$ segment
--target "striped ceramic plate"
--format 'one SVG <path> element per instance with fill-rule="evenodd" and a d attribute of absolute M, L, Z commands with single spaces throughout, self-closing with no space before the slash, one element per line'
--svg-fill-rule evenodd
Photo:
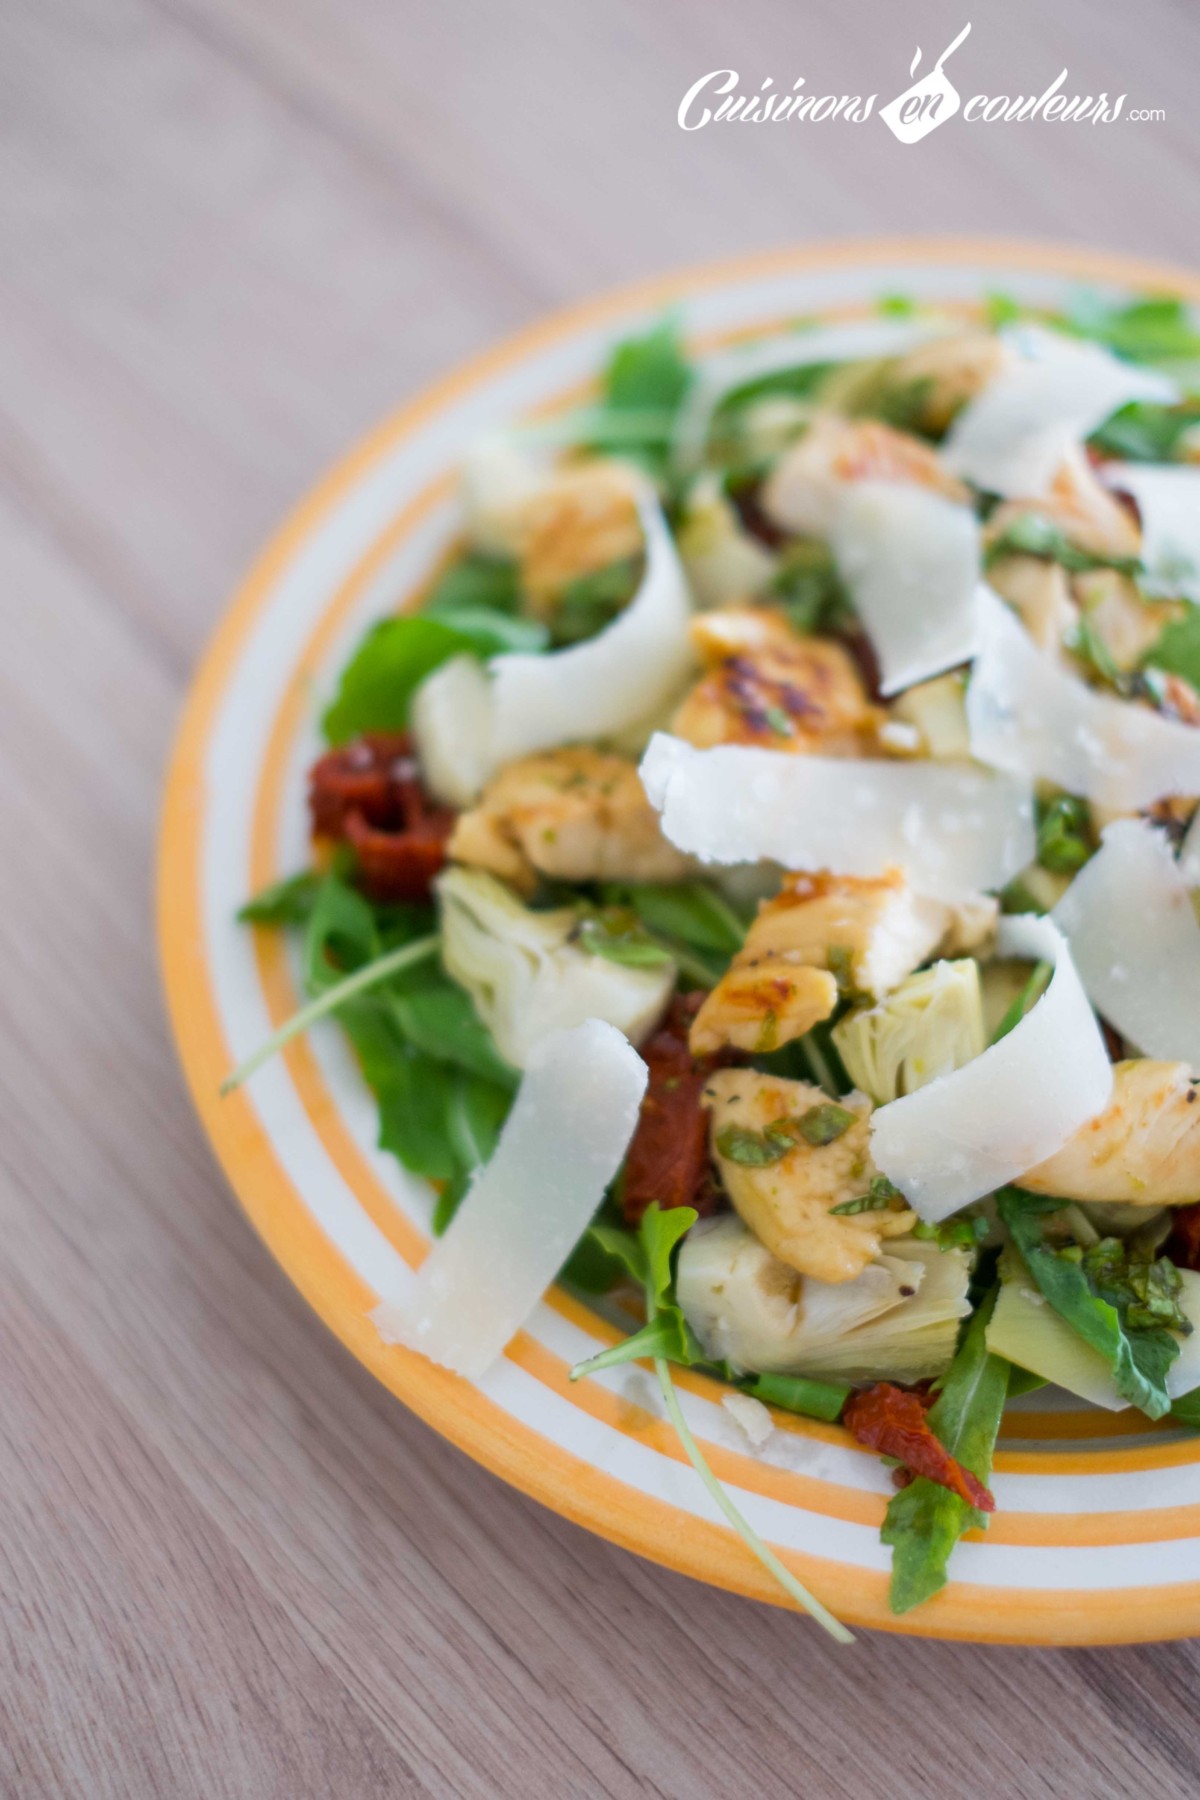
<path fill-rule="evenodd" d="M 232 921 L 242 899 L 307 858 L 304 770 L 316 752 L 315 706 L 367 621 L 397 606 L 423 579 L 455 530 L 454 463 L 474 432 L 579 399 L 613 339 L 676 306 L 696 344 L 708 345 L 806 313 L 853 314 L 888 293 L 967 305 L 992 288 L 1051 305 L 1082 285 L 1116 296 L 1174 288 L 1200 300 L 1200 279 L 1103 256 L 1001 244 L 906 242 L 809 249 L 659 281 L 556 317 L 466 367 L 385 424 L 322 483 L 267 548 L 227 614 L 194 685 L 169 777 L 160 847 L 160 939 L 173 1023 L 196 1102 L 232 1184 L 260 1233 L 319 1315 L 395 1394 L 468 1452 L 536 1498 L 623 1545 L 689 1574 L 772 1601 L 781 1595 L 716 1514 L 661 1417 L 644 1370 L 630 1365 L 570 1388 L 567 1369 L 616 1335 L 605 1322 L 562 1292 L 552 1291 L 488 1377 L 471 1385 L 380 1339 L 366 1317 L 380 1295 L 399 1296 L 429 1244 L 430 1193 L 375 1148 L 375 1112 L 336 1025 L 324 1024 L 223 1102 L 218 1081 L 297 1005 L 297 971 L 279 935 L 251 933 Z M 891 1486 L 876 1456 L 861 1451 L 837 1428 L 784 1415 L 763 1452 L 752 1457 L 709 1380 L 683 1376 L 684 1407 L 715 1468 L 761 1535 L 848 1622 L 949 1637 L 1034 1643 L 1140 1640 L 1200 1632 L 1200 1440 L 1038 1393 L 1009 1413 L 996 1466 L 997 1513 L 986 1536 L 960 1545 L 947 1591 L 901 1622 L 886 1611 L 887 1557 L 877 1533 Z"/>

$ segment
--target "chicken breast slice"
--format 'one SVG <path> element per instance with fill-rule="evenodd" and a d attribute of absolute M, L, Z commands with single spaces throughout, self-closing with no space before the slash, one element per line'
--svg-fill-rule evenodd
<path fill-rule="evenodd" d="M 732 966 L 703 1002 L 691 1029 L 690 1045 L 694 1054 L 710 1054 L 724 1044 L 763 1054 L 803 1034 L 834 1011 L 840 987 L 879 999 L 947 943 L 978 945 L 995 919 L 995 903 L 985 899 L 959 907 L 915 894 L 902 871 L 895 869 L 878 878 L 799 873 L 787 875 L 778 894 L 763 903 Z"/>
<path fill-rule="evenodd" d="M 526 893 L 532 890 L 539 874 L 568 881 L 615 880 L 670 882 L 688 878 L 696 871 L 693 863 L 662 836 L 657 812 L 649 805 L 634 762 L 587 747 L 574 747 L 536 754 L 510 764 L 487 786 L 476 804 L 459 816 L 447 848 L 452 860 L 491 871 Z"/>
<path fill-rule="evenodd" d="M 832 1207 L 865 1194 L 876 1171 L 869 1151 L 870 1102 L 855 1095 L 844 1106 L 855 1115 L 853 1124 L 830 1143 L 814 1145 L 799 1138 L 792 1150 L 766 1166 L 754 1166 L 722 1150 L 736 1147 L 738 1132 L 756 1134 L 781 1121 L 798 1118 L 829 1101 L 823 1091 L 811 1084 L 767 1076 L 748 1070 L 727 1069 L 715 1073 L 704 1089 L 704 1100 L 711 1110 L 712 1153 L 728 1196 L 741 1219 L 775 1257 L 795 1271 L 833 1285 L 854 1280 L 878 1256 L 883 1240 L 911 1231 L 916 1216 L 908 1209 L 833 1215 Z"/>
<path fill-rule="evenodd" d="M 534 613 L 549 614 L 564 589 L 573 581 L 640 554 L 644 545 L 634 483 L 629 470 L 618 463 L 597 459 L 560 469 L 515 511 L 510 534 L 519 561 L 521 585 Z"/>
<path fill-rule="evenodd" d="M 887 714 L 872 702 L 852 657 L 840 643 L 796 633 L 782 616 L 765 608 L 727 608 L 699 617 L 691 632 L 700 656 L 712 665 L 679 706 L 669 729 L 701 749 L 734 742 L 796 753 L 855 756 L 878 753 L 878 729 L 887 722 Z"/>
<path fill-rule="evenodd" d="M 800 441 L 782 457 L 765 482 L 761 496 L 762 509 L 774 524 L 793 534 L 826 538 L 831 534 L 840 493 L 847 483 L 866 480 L 907 483 L 924 487 L 958 503 L 969 503 L 969 491 L 943 467 L 936 451 L 922 440 L 874 420 L 851 420 L 829 412 L 818 416 Z"/>
<path fill-rule="evenodd" d="M 994 543 L 1017 522 L 1028 517 L 1042 519 L 1059 530 L 1069 543 L 1094 555 L 1136 560 L 1140 552 L 1141 534 L 1137 519 L 1099 479 L 1085 452 L 1077 447 L 1064 458 L 1046 496 L 1037 500 L 1017 498 L 1002 503 L 990 515 L 984 537 L 986 545 Z"/>
<path fill-rule="evenodd" d="M 1118 1202 L 1147 1207 L 1188 1204 L 1200 1200 L 1200 1101 L 1187 1064 L 1140 1058 L 1118 1063 L 1114 1069 L 1114 1086 L 1109 1106 L 1081 1128 L 1058 1152 L 1019 1179 L 1021 1188 L 1079 1201 Z"/>

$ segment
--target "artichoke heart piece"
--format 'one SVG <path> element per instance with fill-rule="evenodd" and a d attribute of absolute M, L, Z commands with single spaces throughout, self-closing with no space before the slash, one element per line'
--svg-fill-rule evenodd
<path fill-rule="evenodd" d="M 887 1379 L 912 1382 L 941 1374 L 953 1357 L 959 1323 L 968 1311 L 969 1253 L 907 1238 L 895 1239 L 851 1281 L 832 1285 L 799 1273 L 772 1255 L 740 1219 L 724 1216 L 697 1224 L 682 1242 L 675 1287 L 679 1304 L 708 1357 L 739 1372 L 782 1373 L 853 1381 Z"/>
<path fill-rule="evenodd" d="M 729 1069 L 714 1073 L 703 1093 L 710 1110 L 713 1152 L 722 1181 L 735 1210 L 773 1255 L 797 1272 L 828 1284 L 851 1283 L 879 1254 L 882 1242 L 912 1229 L 915 1216 L 899 1201 L 842 1214 L 832 1209 L 868 1197 L 879 1178 L 869 1148 L 870 1105 L 861 1095 L 833 1108 L 819 1087 L 747 1070 Z M 831 1125 L 832 1132 L 805 1129 L 808 1122 Z"/>
<path fill-rule="evenodd" d="M 886 998 L 871 1007 L 852 1011 L 833 1028 L 833 1039 L 850 1078 L 879 1105 L 886 1104 L 964 1066 L 987 1048 L 978 965 L 971 957 L 952 962 L 941 961 L 904 979 Z"/>
<path fill-rule="evenodd" d="M 572 906 L 538 912 L 526 907 L 508 887 L 481 869 L 450 868 L 436 882 L 441 920 L 443 961 L 449 974 L 468 992 L 502 1056 L 516 1068 L 525 1068 L 531 1050 L 547 1033 L 598 1018 L 618 1028 L 636 1046 L 652 1031 L 664 1012 L 675 984 L 676 966 L 669 959 L 653 966 L 620 964 L 586 950 L 577 940 L 582 914 Z"/>

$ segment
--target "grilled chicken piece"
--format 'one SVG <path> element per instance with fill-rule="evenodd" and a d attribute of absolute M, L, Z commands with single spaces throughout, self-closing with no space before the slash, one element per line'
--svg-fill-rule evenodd
<path fill-rule="evenodd" d="M 459 816 L 447 848 L 451 860 L 486 869 L 528 894 L 540 874 L 569 881 L 610 880 L 673 882 L 694 874 L 694 865 L 662 836 L 656 811 L 649 805 L 634 762 L 584 746 L 536 754 L 508 765 L 486 788 L 474 807 Z"/>
<path fill-rule="evenodd" d="M 1057 528 L 1071 544 L 1094 555 L 1136 559 L 1140 553 L 1141 535 L 1138 522 L 1110 490 L 1101 483 L 1085 453 L 1077 447 L 1064 457 L 1047 496 L 1036 500 L 1017 498 L 1000 504 L 989 517 L 984 544 L 995 543 L 1018 521 L 1031 516 Z"/>
<path fill-rule="evenodd" d="M 704 1001 L 690 1030 L 689 1046 L 694 1056 L 710 1055 L 726 1045 L 755 1054 L 766 1054 L 808 1032 L 814 1025 L 831 1016 L 837 1004 L 839 990 L 834 974 L 786 954 L 763 955 L 743 964 L 741 954 Z"/>
<path fill-rule="evenodd" d="M 1058 1152 L 1019 1179 L 1019 1187 L 1083 1202 L 1120 1202 L 1149 1208 L 1190 1203 L 1200 1199 L 1200 1100 L 1186 1064 L 1141 1058 L 1118 1063 L 1114 1069 L 1114 1087 L 1109 1106 L 1081 1128 Z"/>
<path fill-rule="evenodd" d="M 777 896 L 763 903 L 732 966 L 706 998 L 692 1026 L 690 1044 L 693 1054 L 708 1054 L 726 1044 L 761 1054 L 796 1038 L 833 1013 L 841 986 L 879 999 L 928 958 L 950 937 L 961 949 L 965 938 L 977 944 L 987 933 L 995 914 L 986 907 L 957 908 L 914 894 L 901 870 L 892 870 L 877 879 L 822 874 L 789 874 Z"/>
<path fill-rule="evenodd" d="M 832 1207 L 865 1194 L 876 1171 L 869 1150 L 870 1103 L 860 1096 L 853 1097 L 854 1124 L 832 1142 L 812 1146 L 801 1137 L 778 1161 L 759 1167 L 722 1152 L 737 1147 L 737 1132 L 761 1134 L 766 1126 L 798 1117 L 827 1102 L 827 1096 L 814 1085 L 766 1076 L 750 1070 L 727 1069 L 712 1076 L 703 1095 L 711 1110 L 713 1155 L 730 1200 L 741 1218 L 773 1255 L 794 1270 L 831 1284 L 851 1281 L 878 1256 L 882 1240 L 910 1231 L 916 1219 L 911 1211 L 871 1211 L 835 1217 Z"/>
<path fill-rule="evenodd" d="M 973 331 L 934 339 L 899 359 L 889 377 L 889 386 L 894 392 L 913 391 L 919 383 L 922 389 L 916 404 L 915 422 L 924 430 L 937 433 L 945 431 L 961 407 L 981 393 L 998 375 L 1013 353 L 995 334 Z"/>
<path fill-rule="evenodd" d="M 840 491 L 847 482 L 870 480 L 915 484 L 932 490 L 955 502 L 969 503 L 969 491 L 943 468 L 935 451 L 921 440 L 874 420 L 850 420 L 831 413 L 819 415 L 803 438 L 778 463 L 763 486 L 760 506 L 773 523 L 797 535 L 828 537 L 832 528 Z"/>
<path fill-rule="evenodd" d="M 888 720 L 885 712 L 872 703 L 851 656 L 839 643 L 796 633 L 781 616 L 766 609 L 730 608 L 705 615 L 695 623 L 692 634 L 700 655 L 715 663 L 679 706 L 669 729 L 701 749 L 731 742 L 811 754 L 862 756 L 877 750 L 877 730 Z"/>
<path fill-rule="evenodd" d="M 1102 642 L 1116 668 L 1124 673 L 1140 668 L 1146 654 L 1158 641 L 1166 626 L 1187 614 L 1187 603 L 1168 600 L 1155 601 L 1142 597 L 1135 582 L 1115 569 L 1103 568 L 1077 574 L 1073 582 L 1073 589 L 1086 615 L 1090 629 Z"/>
<path fill-rule="evenodd" d="M 560 470 L 520 506 L 514 518 L 513 535 L 520 566 L 520 581 L 532 611 L 544 615 L 550 613 L 563 590 L 576 579 L 641 554 L 643 537 L 631 475 L 622 465 L 597 459 Z"/>

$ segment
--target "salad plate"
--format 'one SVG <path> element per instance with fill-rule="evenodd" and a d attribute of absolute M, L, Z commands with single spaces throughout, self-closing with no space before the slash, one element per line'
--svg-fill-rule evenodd
<path fill-rule="evenodd" d="M 363 1049 L 329 1016 L 290 1036 L 286 1024 L 318 989 L 298 936 L 237 918 L 250 896 L 275 894 L 275 923 L 310 902 L 310 772 L 350 731 L 329 722 L 348 694 L 344 676 L 373 624 L 418 604 L 462 537 L 461 466 L 469 448 L 520 429 L 532 445 L 554 445 L 571 417 L 586 417 L 615 346 L 656 331 L 667 317 L 700 368 L 795 327 L 836 332 L 865 322 L 1117 312 L 1166 292 L 1200 304 L 1200 278 L 1109 255 L 1034 245 L 905 241 L 808 247 L 660 279 L 555 316 L 462 368 L 387 420 L 320 483 L 265 549 L 220 623 L 187 702 L 167 782 L 159 850 L 158 938 L 173 1031 L 194 1101 L 231 1186 L 266 1245 L 321 1319 L 398 1399 L 480 1463 L 540 1502 L 631 1551 L 708 1582 L 773 1603 L 789 1600 L 691 1464 L 648 1362 L 615 1360 L 573 1380 L 638 1324 L 584 1279 L 551 1286 L 483 1372 L 456 1374 L 385 1327 L 389 1308 L 405 1306 L 457 1190 L 458 1164 L 434 1144 L 408 1168 L 381 1143 L 379 1106 L 363 1077 Z M 1031 1382 L 1011 1383 L 988 1479 L 996 1507 L 956 1544 L 947 1581 L 909 1611 L 889 1605 L 892 1555 L 879 1533 L 899 1488 L 892 1469 L 837 1419 L 773 1405 L 761 1432 L 710 1371 L 716 1353 L 674 1371 L 672 1402 L 722 1492 L 781 1566 L 847 1625 L 993 1643 L 1098 1644 L 1180 1637 L 1200 1631 L 1200 1436 L 1178 1422 Z M 717 756 L 693 740 L 660 743 L 642 769 L 669 832 L 671 807 L 712 818 L 689 787 L 692 757 Z M 1037 964 L 1047 999 L 1066 987 L 1045 922 L 1024 916 L 1008 953 Z M 614 966 L 650 979 L 656 953 L 614 927 L 610 908 L 585 928 L 617 932 Z M 971 630 L 992 634 L 996 666 L 1020 687 L 1026 680 L 1003 607 Z M 971 729 L 994 734 L 998 780 L 1015 779 L 1011 699 Z M 979 490 L 1004 492 L 994 441 L 963 447 L 962 468 Z M 881 1175 L 843 1214 L 895 1219 L 904 1197 Z M 900 627 L 884 646 L 900 691 L 913 645 Z M 852 1114 L 822 1102 L 803 1116 L 817 1129 L 845 1130 Z M 721 400 L 695 400 L 680 430 L 706 434 Z M 473 1074 L 491 1065 L 463 1020 L 461 1066 Z M 229 1074 L 277 1038 L 279 1052 L 229 1090 Z M 1111 826 L 1102 851 L 1120 882 L 1117 845 L 1142 853 Z M 942 671 L 964 661 L 949 611 Z M 1121 396 L 1159 404 L 1154 371 Z M 897 525 L 882 502 L 856 542 Z M 735 1122 L 748 1170 L 764 1141 Z M 901 769 L 909 730 L 902 718 L 889 743 Z M 754 861 L 753 829 L 723 860 Z M 930 1171 L 925 1219 L 937 1215 L 939 1171 Z M 839 975 L 837 1004 L 865 998 Z M 956 798 L 970 834 L 976 795 Z M 1069 807 L 1052 820 L 1059 834 L 1076 829 Z M 456 727 L 470 698 L 450 696 Z M 1134 472 L 1125 484 L 1149 518 Z M 623 679 L 640 680 L 635 647 Z M 524 1064 L 508 1036 L 503 1060 Z M 516 620 L 508 650 L 526 647 Z M 698 786 L 725 776 L 706 764 Z M 1026 537 L 1015 551 L 1043 555 Z"/>

